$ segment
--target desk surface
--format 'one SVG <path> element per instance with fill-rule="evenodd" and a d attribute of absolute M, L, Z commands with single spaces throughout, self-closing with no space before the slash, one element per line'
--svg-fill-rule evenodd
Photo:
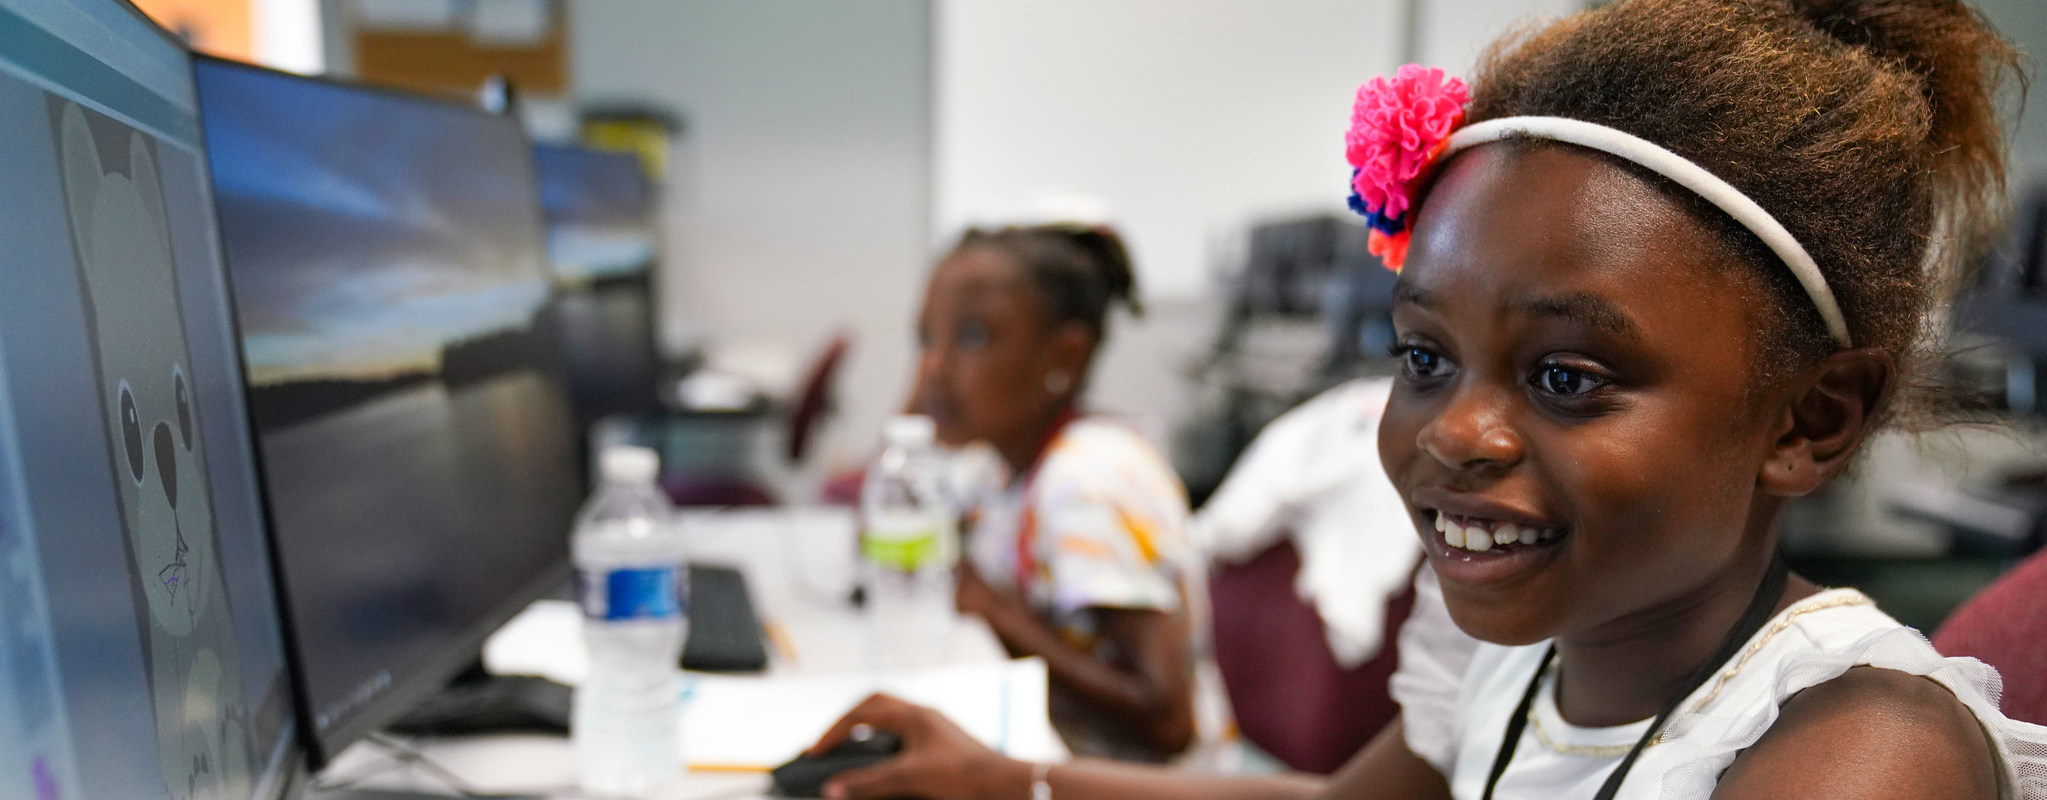
<path fill-rule="evenodd" d="M 693 744 L 702 756 L 760 762 L 762 749 L 786 748 L 820 734 L 823 726 L 870 689 L 886 688 L 963 716 L 982 716 L 982 724 L 965 723 L 977 736 L 1022 758 L 1055 759 L 1064 755 L 1046 716 L 1044 668 L 1036 661 L 1008 662 L 994 635 L 978 620 L 962 620 L 950 638 L 946 665 L 915 676 L 874 673 L 863 615 L 846 601 L 857 579 L 853 515 L 843 508 L 686 512 L 681 519 L 692 560 L 736 566 L 746 573 L 757 609 L 772 632 L 771 665 L 765 677 L 689 676 L 685 710 L 685 758 L 698 765 L 662 800 L 765 797 L 767 778 L 762 772 L 712 770 L 706 760 L 689 754 Z M 323 778 L 366 787 L 431 792 L 469 791 L 575 797 L 575 766 L 568 740 L 559 737 L 520 735 L 410 742 L 433 766 L 425 766 L 385 745 L 364 742 L 342 753 Z M 501 630 L 485 647 L 485 663 L 495 672 L 542 675 L 568 684 L 579 681 L 588 664 L 580 639 L 580 617 L 569 605 L 544 601 Z M 734 715 L 722 708 L 783 699 L 773 718 L 723 719 Z M 434 765 L 454 774 L 437 776 Z"/>

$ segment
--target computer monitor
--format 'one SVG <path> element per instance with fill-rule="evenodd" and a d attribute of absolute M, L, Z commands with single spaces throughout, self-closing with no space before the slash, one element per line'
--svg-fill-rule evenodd
<path fill-rule="evenodd" d="M 560 295 L 560 319 L 573 399 L 580 418 L 587 424 L 608 416 L 643 414 L 657 410 L 661 362 L 657 341 L 654 266 L 658 250 L 653 186 L 635 155 L 558 145 L 536 145 L 534 152 L 547 224 L 548 249 Z"/>
<path fill-rule="evenodd" d="M 0 0 L 0 319 L 0 797 L 57 800 L 128 798 L 268 800 L 285 796 L 298 766 L 293 712 L 223 277 L 188 53 L 128 5 L 114 0 Z"/>
<path fill-rule="evenodd" d="M 563 382 L 534 170 L 527 140 L 515 120 L 424 96 L 307 78 L 203 57 L 196 70 L 232 294 L 239 322 L 249 401 L 312 762 L 320 766 L 342 747 L 387 723 L 477 659 L 481 640 L 528 602 L 567 580 L 567 536 L 583 491 L 577 466 L 580 447 Z"/>

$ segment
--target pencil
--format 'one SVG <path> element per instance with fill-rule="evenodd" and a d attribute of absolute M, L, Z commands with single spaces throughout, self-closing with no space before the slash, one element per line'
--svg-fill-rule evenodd
<path fill-rule="evenodd" d="M 762 623 L 763 630 L 768 640 L 786 663 L 794 665 L 799 661 L 797 652 L 785 629 L 776 620 L 769 620 Z"/>

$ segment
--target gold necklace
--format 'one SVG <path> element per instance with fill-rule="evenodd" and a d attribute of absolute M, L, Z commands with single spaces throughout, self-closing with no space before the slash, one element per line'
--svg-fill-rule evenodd
<path fill-rule="evenodd" d="M 1629 744 L 1598 746 L 1573 744 L 1557 741 L 1546 732 L 1535 709 L 1531 707 L 1528 714 L 1530 729 L 1537 741 L 1554 752 L 1566 755 L 1597 758 L 1618 758 L 1624 756 L 1633 749 L 1633 744 Z M 1662 741 L 1660 737 L 1650 742 L 1649 746 L 1654 746 Z"/>

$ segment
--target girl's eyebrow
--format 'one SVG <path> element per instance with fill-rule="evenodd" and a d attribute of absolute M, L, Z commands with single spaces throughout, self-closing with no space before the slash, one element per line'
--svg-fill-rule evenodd
<path fill-rule="evenodd" d="M 1575 322 L 1634 341 L 1640 341 L 1640 329 L 1632 319 L 1611 302 L 1596 295 L 1580 292 L 1517 299 L 1511 305 L 1512 310 L 1538 317 L 1553 317 Z"/>
<path fill-rule="evenodd" d="M 1398 281 L 1394 288 L 1392 299 L 1393 305 L 1410 304 L 1424 309 L 1435 310 L 1438 306 L 1437 299 L 1435 294 L 1407 281 Z"/>

